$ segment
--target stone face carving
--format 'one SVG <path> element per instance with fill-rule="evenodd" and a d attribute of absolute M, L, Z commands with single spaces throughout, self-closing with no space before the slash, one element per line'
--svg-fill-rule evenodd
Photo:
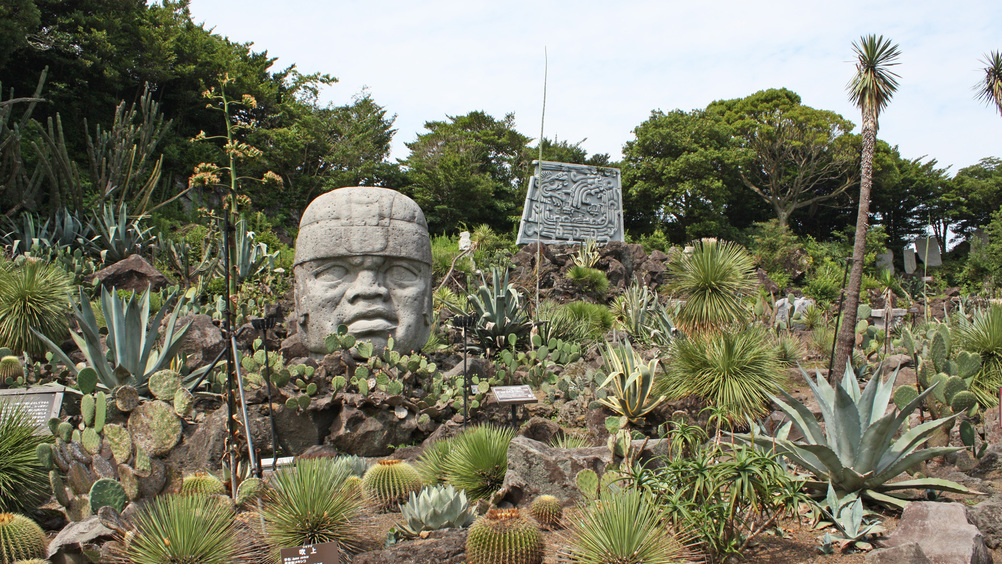
<path fill-rule="evenodd" d="M 538 161 L 538 174 L 531 178 L 516 243 L 522 245 L 536 242 L 555 243 L 583 242 L 590 239 L 601 242 L 624 241 L 620 173 L 619 169 L 543 161 Z"/>
<path fill-rule="evenodd" d="M 314 356 L 326 354 L 324 339 L 343 323 L 357 339 L 371 340 L 377 348 L 385 347 L 388 337 L 393 337 L 397 351 L 419 350 L 429 338 L 432 314 L 431 259 L 430 240 L 424 215 L 415 202 L 396 191 L 373 187 L 345 187 L 318 196 L 303 213 L 297 238 L 294 264 L 296 309 L 304 343 Z"/>

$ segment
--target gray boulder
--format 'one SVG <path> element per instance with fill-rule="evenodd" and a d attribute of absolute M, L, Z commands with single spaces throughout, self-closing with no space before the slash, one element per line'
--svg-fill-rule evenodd
<path fill-rule="evenodd" d="M 417 428 L 417 418 L 413 412 L 408 412 L 406 418 L 400 419 L 392 410 L 375 407 L 356 407 L 345 404 L 334 420 L 330 434 L 326 440 L 341 452 L 368 457 L 386 456 L 393 452 L 392 445 L 410 444 Z"/>
<path fill-rule="evenodd" d="M 65 561 L 77 561 L 73 556 L 81 554 L 82 547 L 100 540 L 107 540 L 113 537 L 114 531 L 104 526 L 95 514 L 80 521 L 70 523 L 58 533 L 56 537 L 50 542 L 47 551 L 47 559 L 54 561 L 60 560 Z"/>
<path fill-rule="evenodd" d="M 992 557 L 985 544 L 984 537 L 977 527 L 968 522 L 964 504 L 959 503 L 911 502 L 905 506 L 898 526 L 881 544 L 886 547 L 900 547 L 910 544 L 917 544 L 927 559 L 934 564 L 989 564 L 993 562 Z"/>
<path fill-rule="evenodd" d="M 539 495 L 546 494 L 556 496 L 564 506 L 580 502 L 581 496 L 574 479 L 581 470 L 590 469 L 600 474 L 612 461 L 611 451 L 605 447 L 593 447 L 570 449 L 558 449 L 523 436 L 518 436 L 510 443 L 508 451 L 508 468 L 502 488 L 503 499 L 517 506 L 528 502 Z"/>
<path fill-rule="evenodd" d="M 872 564 L 932 564 L 928 557 L 926 557 L 920 546 L 916 543 L 908 543 L 894 547 L 878 549 L 867 554 L 865 558 L 866 562 Z"/>
<path fill-rule="evenodd" d="M 984 536 L 985 544 L 990 548 L 996 549 L 1002 546 L 1002 494 L 996 494 L 968 509 L 968 517 L 971 523 L 975 525 Z"/>
<path fill-rule="evenodd" d="M 148 289 L 158 290 L 167 286 L 169 282 L 166 277 L 152 266 L 139 255 L 132 255 L 96 272 L 86 280 L 92 283 L 96 280 L 103 288 L 142 292 Z"/>

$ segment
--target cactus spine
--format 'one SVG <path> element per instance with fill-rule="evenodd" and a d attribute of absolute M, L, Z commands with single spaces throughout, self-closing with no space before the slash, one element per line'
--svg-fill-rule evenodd
<path fill-rule="evenodd" d="M 522 516 L 517 509 L 492 509 L 485 515 L 474 522 L 469 531 L 466 543 L 466 555 L 468 564 L 541 564 L 543 560 L 544 548 L 540 532 L 534 523 Z"/>
<path fill-rule="evenodd" d="M 33 521 L 22 515 L 10 513 L 0 513 L 0 562 L 14 562 L 20 560 L 44 557 L 47 541 L 44 531 Z"/>
<path fill-rule="evenodd" d="M 553 528 L 558 526 L 562 517 L 562 507 L 558 499 L 551 495 L 540 495 L 531 502 L 529 509 L 530 515 L 544 528 Z"/>
<path fill-rule="evenodd" d="M 413 492 L 419 491 L 422 487 L 422 478 L 416 469 L 408 463 L 397 460 L 381 460 L 367 470 L 362 480 L 362 489 L 368 495 L 382 508 L 391 508 L 396 506 L 407 498 Z"/>

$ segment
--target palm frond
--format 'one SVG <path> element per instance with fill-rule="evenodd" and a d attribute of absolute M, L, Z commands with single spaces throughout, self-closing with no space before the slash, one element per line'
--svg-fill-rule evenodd
<path fill-rule="evenodd" d="M 873 112 L 874 117 L 882 112 L 898 88 L 898 75 L 888 68 L 900 64 L 897 60 L 900 55 L 898 46 L 882 36 L 866 35 L 852 45 L 857 59 L 855 75 L 847 85 L 850 101 L 865 112 Z"/>

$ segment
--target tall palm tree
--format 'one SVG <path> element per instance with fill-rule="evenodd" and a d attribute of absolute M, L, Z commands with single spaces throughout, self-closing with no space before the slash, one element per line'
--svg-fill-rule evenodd
<path fill-rule="evenodd" d="M 978 83 L 975 87 L 977 91 L 977 98 L 994 107 L 1002 114 L 1002 52 L 997 51 L 993 51 L 985 56 L 983 63 L 986 64 L 984 80 Z"/>
<path fill-rule="evenodd" d="M 868 35 L 853 43 L 853 50 L 857 57 L 856 74 L 847 86 L 850 101 L 860 108 L 862 116 L 861 136 L 862 140 L 860 192 L 851 270 L 845 298 L 843 320 L 838 334 L 836 352 L 830 378 L 836 380 L 841 378 L 855 342 L 856 313 L 859 301 L 872 181 L 872 169 L 879 115 L 889 102 L 898 87 L 897 75 L 889 69 L 897 63 L 900 52 L 897 45 L 882 36 Z"/>

